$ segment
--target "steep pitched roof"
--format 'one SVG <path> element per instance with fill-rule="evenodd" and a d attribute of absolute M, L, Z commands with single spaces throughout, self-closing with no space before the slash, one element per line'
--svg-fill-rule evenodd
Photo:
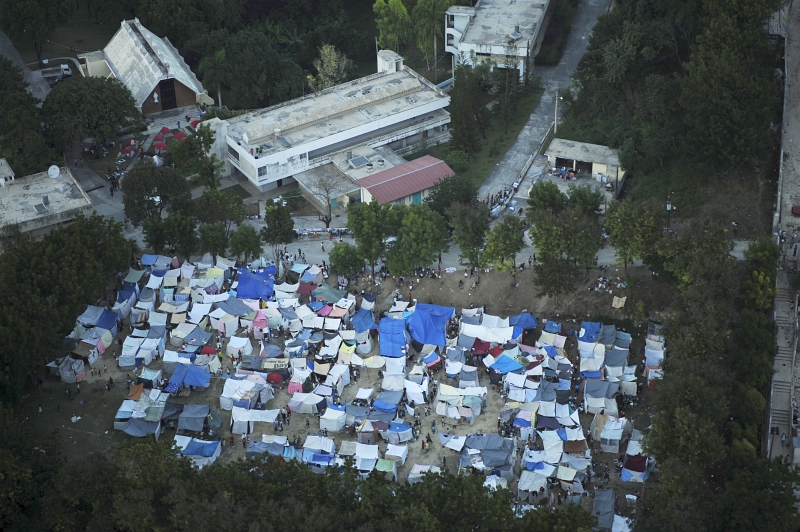
<path fill-rule="evenodd" d="M 428 155 L 401 165 L 397 166 L 358 180 L 356 184 L 365 189 L 381 204 L 388 203 L 427 189 L 433 187 L 435 183 L 444 178 L 454 174 L 453 170 L 443 161 Z"/>
<path fill-rule="evenodd" d="M 132 21 L 122 21 L 121 27 L 108 43 L 104 50 L 106 61 L 117 79 L 131 91 L 137 106 L 141 107 L 156 85 L 163 79 L 173 78 L 197 93 L 207 93 L 168 38 L 160 38 L 142 26 L 136 18 Z"/>

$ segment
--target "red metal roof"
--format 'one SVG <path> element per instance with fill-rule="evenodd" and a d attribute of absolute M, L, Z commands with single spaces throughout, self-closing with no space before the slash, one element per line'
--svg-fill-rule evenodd
<path fill-rule="evenodd" d="M 453 170 L 443 161 L 434 157 L 427 155 L 420 158 L 361 179 L 357 180 L 356 184 L 365 189 L 381 204 L 392 202 L 432 187 L 437 181 L 454 174 Z"/>

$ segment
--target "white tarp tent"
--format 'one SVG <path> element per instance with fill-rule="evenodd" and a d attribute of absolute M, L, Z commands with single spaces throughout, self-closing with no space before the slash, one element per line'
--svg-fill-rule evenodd
<path fill-rule="evenodd" d="M 320 429 L 329 431 L 330 432 L 337 432 L 342 430 L 345 425 L 346 415 L 346 411 L 339 411 L 329 407 L 321 417 L 320 415 Z"/>

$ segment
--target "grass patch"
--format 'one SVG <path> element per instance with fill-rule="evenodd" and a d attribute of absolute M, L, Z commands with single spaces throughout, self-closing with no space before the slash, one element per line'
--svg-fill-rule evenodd
<path fill-rule="evenodd" d="M 540 100 L 541 94 L 537 89 L 534 93 L 522 94 L 520 99 L 515 117 L 509 122 L 507 133 L 500 117 L 495 114 L 492 115 L 491 122 L 487 132 L 487 138 L 482 141 L 482 148 L 474 157 L 466 171 L 460 173 L 461 176 L 469 178 L 476 186 L 480 186 L 514 142 Z M 445 158 L 449 151 L 449 145 L 438 145 L 425 150 L 421 153 L 416 153 L 408 158 L 418 157 L 427 153 L 441 159 Z M 494 153 L 490 153 L 494 145 Z"/>
<path fill-rule="evenodd" d="M 549 20 L 543 40 L 539 51 L 535 59 L 537 64 L 547 66 L 556 66 L 559 62 L 563 53 L 570 31 L 573 19 L 577 9 L 578 0 L 553 0 L 550 5 L 548 16 Z"/>

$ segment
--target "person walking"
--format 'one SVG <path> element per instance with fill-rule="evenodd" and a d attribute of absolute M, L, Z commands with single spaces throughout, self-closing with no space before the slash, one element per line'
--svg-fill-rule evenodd
<path fill-rule="evenodd" d="M 306 417 L 305 424 L 306 428 L 309 428 L 310 426 L 310 421 L 309 417 Z"/>
<path fill-rule="evenodd" d="M 113 183 L 109 188 L 111 197 L 115 196 L 114 195 L 114 190 Z"/>
<path fill-rule="evenodd" d="M 786 446 L 786 442 L 787 438 L 785 433 L 783 433 L 781 439 L 781 446 L 784 447 Z"/>
<path fill-rule="evenodd" d="M 321 244 L 321 248 L 323 253 L 325 252 L 325 246 L 323 241 Z"/>

